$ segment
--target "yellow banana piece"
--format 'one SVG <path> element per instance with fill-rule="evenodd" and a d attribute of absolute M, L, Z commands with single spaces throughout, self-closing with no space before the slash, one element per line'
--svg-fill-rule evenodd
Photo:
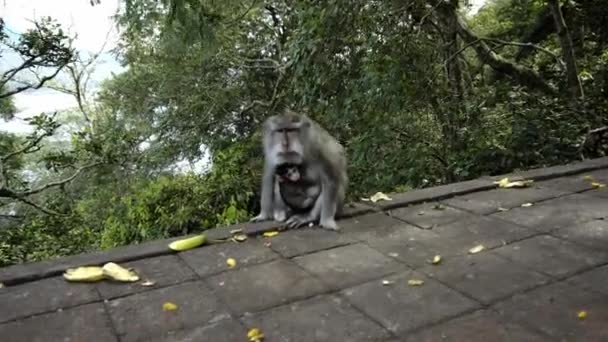
<path fill-rule="evenodd" d="M 133 282 L 139 280 L 139 276 L 134 272 L 124 268 L 117 264 L 112 262 L 109 262 L 104 265 L 102 269 L 105 276 L 114 280 L 124 282 Z"/>
<path fill-rule="evenodd" d="M 205 243 L 206 241 L 206 236 L 202 234 L 188 238 L 174 241 L 169 244 L 169 248 L 175 251 L 183 251 L 197 247 Z"/>
<path fill-rule="evenodd" d="M 102 267 L 92 266 L 84 266 L 80 267 L 67 269 L 63 275 L 64 278 L 69 281 L 80 282 L 94 282 L 99 281 L 105 278 L 104 271 L 103 273 Z"/>

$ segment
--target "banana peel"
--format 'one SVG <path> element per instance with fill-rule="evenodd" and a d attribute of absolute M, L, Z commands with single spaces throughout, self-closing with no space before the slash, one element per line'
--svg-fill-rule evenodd
<path fill-rule="evenodd" d="M 134 282 L 139 280 L 139 276 L 134 272 L 130 270 L 126 269 L 115 263 L 111 262 L 105 264 L 102 268 L 104 275 L 116 281 L 125 282 Z"/>
<path fill-rule="evenodd" d="M 113 262 L 108 262 L 103 267 L 95 266 L 84 266 L 66 269 L 63 276 L 67 281 L 76 282 L 97 282 L 105 279 L 109 279 L 121 282 L 134 282 L 139 280 L 140 278 L 134 271 L 127 269 Z M 175 241 L 169 244 L 169 248 L 175 251 L 183 251 L 197 247 L 205 243 L 207 239 L 204 234 L 199 235 L 184 239 Z"/>
<path fill-rule="evenodd" d="M 90 266 L 85 266 L 83 267 L 71 268 L 66 270 L 63 276 L 66 280 L 74 282 L 96 282 L 104 279 L 105 277 L 102 267 Z"/>
<path fill-rule="evenodd" d="M 188 238 L 174 241 L 169 244 L 169 248 L 175 251 L 183 251 L 198 247 L 206 242 L 206 236 L 203 234 L 195 236 Z"/>
<path fill-rule="evenodd" d="M 121 282 L 133 282 L 139 280 L 139 276 L 133 271 L 126 269 L 115 263 L 109 262 L 102 267 L 96 266 L 85 266 L 67 269 L 62 276 L 67 280 L 73 282 L 97 282 L 105 279 L 109 279 Z"/>

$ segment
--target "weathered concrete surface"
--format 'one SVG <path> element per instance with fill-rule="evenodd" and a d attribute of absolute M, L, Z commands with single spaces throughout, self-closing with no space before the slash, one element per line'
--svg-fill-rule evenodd
<path fill-rule="evenodd" d="M 230 231 L 239 228 L 251 236 L 247 241 L 211 245 L 176 254 L 167 249 L 168 239 L 98 253 L 0 269 L 0 327 L 2 341 L 246 341 L 249 328 L 259 327 L 270 341 L 608 341 L 608 187 L 595 188 L 587 176 L 600 183 L 608 184 L 608 157 L 570 165 L 513 173 L 510 178 L 536 178 L 532 187 L 524 189 L 497 189 L 491 182 L 501 177 L 487 177 L 467 182 L 419 190 L 403 194 L 392 194 L 393 202 L 364 203 L 349 208 L 339 223 L 344 229 L 339 233 L 310 228 L 284 232 L 268 239 L 259 234 L 277 227 L 273 222 L 219 228 L 207 232 L 214 239 L 230 237 Z M 142 279 L 154 282 L 153 286 L 111 283 L 79 284 L 66 283 L 60 275 L 66 267 L 101 264 L 113 260 L 136 270 Z M 165 301 L 178 305 L 175 311 L 163 311 Z M 486 248 L 480 253 L 470 255 L 469 250 L 480 244 Z M 408 280 L 423 280 L 423 285 L 410 286 Z M 236 259 L 236 267 L 227 266 L 228 257 Z M 443 256 L 439 264 L 430 263 L 435 255 Z M 584 310 L 586 318 L 577 317 Z"/>

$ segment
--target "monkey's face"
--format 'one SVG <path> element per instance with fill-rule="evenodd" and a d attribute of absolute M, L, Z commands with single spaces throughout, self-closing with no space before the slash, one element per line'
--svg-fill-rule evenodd
<path fill-rule="evenodd" d="M 304 147 L 306 143 L 310 125 L 310 123 L 297 115 L 280 115 L 269 118 L 266 126 L 267 144 L 269 155 L 266 156 L 272 161 L 274 165 L 289 164 L 301 164 L 304 159 Z"/>
<path fill-rule="evenodd" d="M 276 175 L 279 176 L 279 181 L 282 182 L 286 181 L 293 182 L 298 182 L 301 178 L 299 167 L 296 165 L 283 164 L 283 165 L 278 166 L 276 170 Z"/>

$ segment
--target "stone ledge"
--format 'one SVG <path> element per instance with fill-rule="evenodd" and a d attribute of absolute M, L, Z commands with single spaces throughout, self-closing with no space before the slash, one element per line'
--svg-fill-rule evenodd
<path fill-rule="evenodd" d="M 339 218 L 348 218 L 374 212 L 412 205 L 495 188 L 493 181 L 505 177 L 542 180 L 576 174 L 604 168 L 608 168 L 608 156 L 576 163 L 518 172 L 500 176 L 484 177 L 474 180 L 411 191 L 399 194 L 391 194 L 393 201 L 374 203 L 357 203 L 345 206 L 345 211 Z M 157 240 L 134 245 L 124 246 L 108 250 L 31 263 L 16 265 L 0 269 L 0 282 L 8 286 L 54 276 L 59 275 L 67 268 L 88 265 L 100 265 L 111 261 L 120 263 L 175 253 L 166 247 L 170 242 L 184 237 L 176 237 L 168 239 Z M 229 238 L 232 230 L 241 229 L 248 235 L 257 235 L 279 227 L 278 223 L 270 221 L 255 224 L 249 223 L 243 223 L 236 225 L 216 228 L 205 231 L 209 239 L 222 239 Z"/>
<path fill-rule="evenodd" d="M 514 172 L 507 174 L 496 176 L 486 176 L 473 180 L 466 181 L 410 191 L 403 193 L 390 193 L 391 201 L 386 202 L 370 203 L 370 205 L 382 210 L 388 210 L 431 201 L 436 201 L 467 194 L 475 192 L 490 190 L 497 187 L 493 182 L 503 178 L 508 177 L 514 180 L 523 179 L 531 179 L 537 181 L 572 175 L 604 168 L 608 168 L 608 157 L 602 157 L 569 164 Z"/>
<path fill-rule="evenodd" d="M 173 237 L 173 238 L 157 240 L 100 251 L 38 262 L 15 265 L 0 269 L 0 283 L 9 286 L 59 275 L 63 273 L 67 268 L 89 265 L 91 266 L 102 265 L 110 261 L 120 263 L 146 258 L 171 254 L 175 253 L 166 246 L 171 242 L 185 237 Z M 235 225 L 210 229 L 203 232 L 209 240 L 220 240 L 232 237 L 231 230 L 242 229 L 243 233 L 251 236 L 263 234 L 264 232 L 278 228 L 281 224 L 271 221 L 257 223 L 242 223 Z M 352 205 L 347 205 L 344 212 L 340 217 L 342 219 L 361 215 L 372 212 L 377 209 L 365 205 L 356 203 Z M 187 237 L 196 235 L 192 234 Z"/>
<path fill-rule="evenodd" d="M 567 176 L 604 168 L 608 168 L 608 157 L 601 157 L 603 158 L 589 159 L 584 161 L 576 162 L 564 165 L 559 165 L 548 167 L 526 170 L 513 172 L 511 173 L 498 176 L 487 177 L 494 181 L 507 177 L 511 178 L 515 180 L 520 179 L 531 179 L 538 181 Z"/>

